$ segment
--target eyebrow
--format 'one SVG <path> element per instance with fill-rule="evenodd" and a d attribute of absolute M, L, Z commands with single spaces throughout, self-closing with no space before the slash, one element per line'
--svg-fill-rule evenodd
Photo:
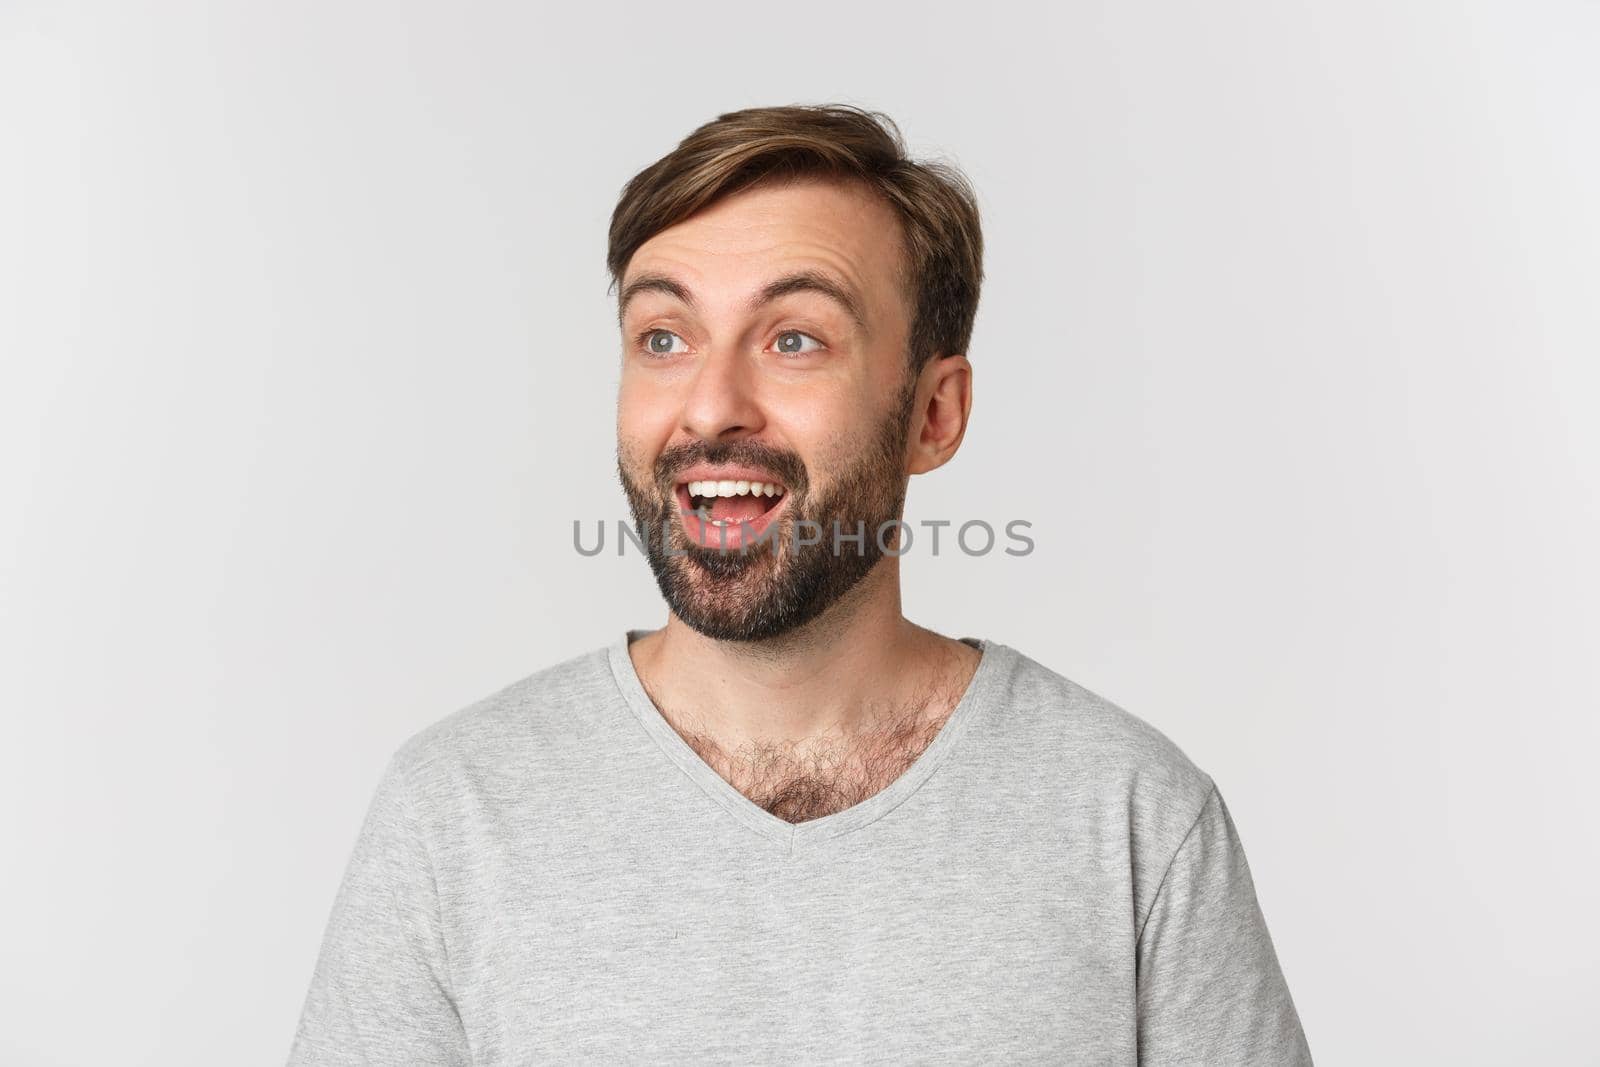
<path fill-rule="evenodd" d="M 795 292 L 814 292 L 831 299 L 845 311 L 862 332 L 868 332 L 868 326 L 861 302 L 851 287 L 833 276 L 820 271 L 807 269 L 787 274 L 764 285 L 747 304 L 747 310 L 752 312 L 781 297 Z M 619 298 L 618 317 L 620 325 L 627 306 L 634 296 L 644 292 L 661 292 L 681 302 L 693 310 L 699 310 L 693 295 L 680 281 L 663 274 L 645 273 L 630 281 L 622 290 Z"/>

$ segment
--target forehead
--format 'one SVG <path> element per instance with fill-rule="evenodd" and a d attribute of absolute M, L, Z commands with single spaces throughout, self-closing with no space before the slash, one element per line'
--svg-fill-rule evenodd
<path fill-rule="evenodd" d="M 898 214 L 882 198 L 858 183 L 810 179 L 783 184 L 767 183 L 725 197 L 687 219 L 652 236 L 636 250 L 628 264 L 622 286 L 646 272 L 676 277 L 703 299 L 718 300 L 722 294 L 740 300 L 769 279 L 796 271 L 813 270 L 836 276 L 859 294 L 871 318 L 903 317 L 902 229 Z"/>

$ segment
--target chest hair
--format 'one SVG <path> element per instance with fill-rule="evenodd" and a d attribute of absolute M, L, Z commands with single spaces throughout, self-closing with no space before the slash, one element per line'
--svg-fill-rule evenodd
<path fill-rule="evenodd" d="M 871 730 L 845 738 L 833 737 L 772 744 L 749 744 L 732 752 L 705 734 L 677 726 L 680 734 L 710 767 L 759 807 L 788 822 L 801 823 L 845 810 L 875 795 L 901 776 L 921 755 L 940 732 L 960 694 L 941 693 L 939 698 L 901 709 Z"/>

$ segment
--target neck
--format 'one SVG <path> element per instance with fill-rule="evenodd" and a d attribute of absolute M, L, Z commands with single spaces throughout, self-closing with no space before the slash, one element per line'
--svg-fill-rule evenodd
<path fill-rule="evenodd" d="M 654 701 L 670 719 L 674 709 L 692 709 L 694 727 L 726 747 L 759 746 L 872 733 L 930 691 L 962 693 L 980 655 L 976 650 L 907 621 L 901 611 L 897 567 L 880 565 L 817 619 L 780 637 L 760 642 L 730 642 L 707 638 L 671 615 L 664 627 L 634 641 L 629 651 Z"/>

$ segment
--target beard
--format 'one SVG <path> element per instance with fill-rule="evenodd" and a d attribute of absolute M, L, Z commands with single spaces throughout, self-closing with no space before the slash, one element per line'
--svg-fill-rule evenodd
<path fill-rule="evenodd" d="M 815 495 L 800 457 L 751 441 L 697 443 L 663 451 L 653 466 L 654 488 L 633 482 L 619 447 L 618 472 L 652 572 L 672 613 L 699 633 L 716 640 L 756 642 L 778 637 L 817 618 L 867 575 L 888 550 L 899 546 L 899 521 L 907 487 L 904 459 L 916 378 L 910 374 L 886 417 L 874 428 L 861 448 L 849 452 L 856 457 Z M 757 465 L 780 478 L 788 496 L 765 539 L 733 549 L 695 544 L 682 526 L 675 491 L 678 472 L 696 463 Z M 821 535 L 816 544 L 797 544 L 797 527 L 810 539 Z M 844 539 L 865 532 L 860 543 Z M 816 525 L 797 526 L 804 519 Z"/>

